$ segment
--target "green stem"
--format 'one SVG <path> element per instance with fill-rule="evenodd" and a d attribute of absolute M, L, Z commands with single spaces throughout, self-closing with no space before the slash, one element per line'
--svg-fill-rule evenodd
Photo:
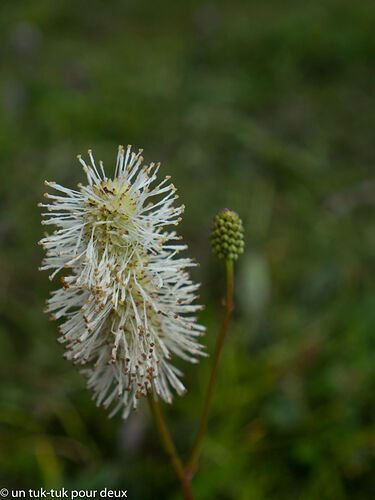
<path fill-rule="evenodd" d="M 170 460 L 171 465 L 180 484 L 182 495 L 184 500 L 194 500 L 191 485 L 190 479 L 185 475 L 183 466 L 170 435 L 163 416 L 161 410 L 159 403 L 155 401 L 152 394 L 149 394 L 148 399 L 155 424 L 163 447 Z"/>
<path fill-rule="evenodd" d="M 227 331 L 232 310 L 233 310 L 233 262 L 228 260 L 226 263 L 226 296 L 225 309 L 220 331 L 217 341 L 213 358 L 211 372 L 200 424 L 199 428 L 192 450 L 189 460 L 185 469 L 185 473 L 188 477 L 192 477 L 195 473 L 202 443 L 204 438 L 208 422 L 214 391 L 217 375 L 220 357 L 223 345 Z"/>

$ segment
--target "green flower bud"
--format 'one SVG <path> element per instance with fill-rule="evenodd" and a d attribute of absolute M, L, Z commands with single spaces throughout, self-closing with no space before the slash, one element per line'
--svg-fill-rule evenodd
<path fill-rule="evenodd" d="M 237 260 L 239 254 L 242 254 L 244 250 L 243 227 L 242 222 L 238 214 L 228 209 L 222 209 L 215 217 L 211 237 L 212 248 L 214 253 L 221 259 L 230 260 Z"/>

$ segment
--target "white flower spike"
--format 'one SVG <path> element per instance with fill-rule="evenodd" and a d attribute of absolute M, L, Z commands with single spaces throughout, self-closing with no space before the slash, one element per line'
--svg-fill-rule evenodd
<path fill-rule="evenodd" d="M 164 231 L 165 226 L 178 224 L 185 206 L 173 207 L 176 189 L 168 176 L 154 186 L 160 164 L 143 165 L 142 150 L 137 153 L 119 146 L 114 179 L 107 178 L 102 163 L 97 166 L 89 149 L 90 165 L 78 156 L 88 179 L 88 186 L 78 185 L 79 190 L 72 190 L 51 182 L 44 182 L 59 194 L 44 194 L 50 202 L 38 205 L 47 209 L 41 224 L 57 226 L 52 235 L 47 234 L 39 243 L 47 250 L 41 269 L 52 269 L 51 280 L 61 270 L 69 267 L 70 273 L 62 279 L 63 287 L 53 293 L 47 304 L 46 311 L 51 312 L 53 319 L 66 319 L 59 328 L 61 334 L 58 340 L 66 345 L 65 358 L 85 367 L 81 371 L 87 376 L 89 388 L 93 390 L 97 405 L 112 406 L 111 416 L 121 410 L 124 418 L 136 407 L 140 396 L 145 396 L 150 392 L 171 404 L 173 387 L 180 396 L 186 390 L 180 379 L 182 373 L 169 362 L 173 354 L 195 363 L 197 355 L 205 355 L 196 338 L 204 334 L 205 328 L 197 323 L 194 314 L 203 307 L 193 304 L 199 284 L 192 283 L 185 268 L 195 265 L 191 259 L 175 257 L 187 246 L 175 243 L 180 239 L 175 232 Z"/>

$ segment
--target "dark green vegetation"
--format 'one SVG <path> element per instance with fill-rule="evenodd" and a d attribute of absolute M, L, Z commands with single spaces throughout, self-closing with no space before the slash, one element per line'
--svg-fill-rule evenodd
<path fill-rule="evenodd" d="M 84 178 L 75 156 L 91 147 L 108 168 L 114 163 L 119 142 L 145 148 L 145 161 L 162 161 L 162 174 L 171 174 L 187 210 L 180 230 L 190 246 L 189 253 L 202 263 L 193 276 L 202 283 L 201 301 L 208 305 L 200 320 L 209 326 L 206 342 L 211 353 L 221 313 L 223 265 L 210 254 L 209 234 L 212 218 L 222 206 L 238 211 L 245 225 L 246 250 L 236 264 L 236 307 L 223 358 L 211 422 L 194 487 L 198 499 L 367 499 L 375 497 L 375 91 L 375 4 L 372 0 L 194 2 L 98 1 L 1 1 L 0 12 L 0 377 L 0 487 L 128 488 L 130 499 L 178 498 L 177 489 L 149 420 L 147 405 L 127 422 L 107 419 L 104 410 L 94 408 L 83 377 L 61 357 L 63 348 L 54 342 L 57 326 L 40 313 L 49 291 L 59 286 L 37 270 L 43 251 L 35 244 L 42 234 L 37 202 L 42 200 L 44 178 L 72 186 Z M 192 444 L 210 363 L 204 359 L 198 367 L 177 363 L 184 369 L 189 392 L 166 411 L 173 435 L 182 453 Z"/>

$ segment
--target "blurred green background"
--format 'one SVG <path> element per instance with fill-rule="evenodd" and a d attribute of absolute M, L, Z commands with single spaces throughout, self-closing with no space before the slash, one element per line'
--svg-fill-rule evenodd
<path fill-rule="evenodd" d="M 375 316 L 375 4 L 374 0 L 300 2 L 296 0 L 209 2 L 64 0 L 2 1 L 0 5 L 0 435 L 0 487 L 16 488 L 127 489 L 130 499 L 180 498 L 153 429 L 146 404 L 127 421 L 107 420 L 105 410 L 96 409 L 77 370 L 61 358 L 63 349 L 55 343 L 56 327 L 41 311 L 49 291 L 59 286 L 37 271 L 43 253 L 36 243 L 42 234 L 38 201 L 42 200 L 44 178 L 72 187 L 84 177 L 75 156 L 91 147 L 109 171 L 115 160 L 118 143 L 145 148 L 145 161 L 162 161 L 162 174 L 171 174 L 187 211 L 180 230 L 201 265 L 193 277 L 202 282 L 201 300 L 208 306 L 200 318 L 208 327 L 206 342 L 211 353 L 222 312 L 223 269 L 210 253 L 209 234 L 212 218 L 222 206 L 240 212 L 246 228 L 246 252 L 236 267 L 236 309 L 224 352 L 209 430 L 202 452 L 200 469 L 193 482 L 197 499 L 370 499 L 375 497 Z M 166 411 L 173 437 L 185 458 L 194 438 L 211 362 L 205 360 L 197 367 L 177 362 L 186 374 L 187 394 Z"/>

